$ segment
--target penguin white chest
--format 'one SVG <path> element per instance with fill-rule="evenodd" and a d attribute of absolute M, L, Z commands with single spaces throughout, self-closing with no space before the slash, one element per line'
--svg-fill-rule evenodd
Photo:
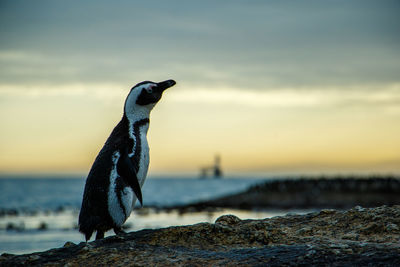
<path fill-rule="evenodd" d="M 148 170 L 149 164 L 149 147 L 147 139 L 147 135 L 148 125 L 145 125 L 139 128 L 139 135 L 141 146 L 139 158 L 140 158 L 139 163 L 139 167 L 137 175 L 138 180 L 141 187 L 142 187 L 146 178 Z"/>
<path fill-rule="evenodd" d="M 126 220 L 130 214 L 132 210 L 134 201 L 134 193 L 132 189 L 128 187 L 119 188 L 118 184 L 121 183 L 120 178 L 117 171 L 117 163 L 120 158 L 121 154 L 117 151 L 112 154 L 112 163 L 113 163 L 110 175 L 110 182 L 108 196 L 108 211 L 114 222 L 117 226 L 121 226 Z"/>

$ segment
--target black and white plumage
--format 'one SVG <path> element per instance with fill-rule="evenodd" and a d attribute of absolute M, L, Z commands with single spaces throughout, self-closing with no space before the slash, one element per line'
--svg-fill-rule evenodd
<path fill-rule="evenodd" d="M 147 133 L 149 126 L 149 118 L 150 112 L 161 97 L 164 90 L 176 84 L 174 80 L 169 80 L 158 83 L 147 81 L 138 84 L 132 88 L 125 101 L 123 117 L 114 129 L 96 158 L 88 175 L 85 186 L 82 204 L 79 216 L 79 231 L 85 235 L 87 242 L 96 230 L 96 239 L 103 238 L 106 231 L 113 229 L 116 234 L 123 232 L 121 227 L 131 213 L 137 198 L 142 205 L 142 195 L 141 188 L 146 178 L 149 162 L 149 148 L 147 140 Z"/>

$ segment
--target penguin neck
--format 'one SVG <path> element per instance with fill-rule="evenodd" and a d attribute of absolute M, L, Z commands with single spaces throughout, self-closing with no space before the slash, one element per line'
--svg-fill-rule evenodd
<path fill-rule="evenodd" d="M 142 118 L 144 117 L 129 117 L 125 116 L 128 126 L 128 131 L 129 137 L 132 141 L 132 145 L 131 152 L 128 154 L 130 158 L 135 156 L 139 157 L 137 161 L 138 163 L 140 159 L 140 152 L 144 150 L 142 150 L 141 146 L 148 146 L 147 143 L 147 134 L 149 127 L 149 119 L 148 117 Z"/>
<path fill-rule="evenodd" d="M 141 134 L 147 135 L 148 130 L 149 126 L 149 113 L 147 113 L 147 114 L 143 112 L 144 113 L 126 114 L 125 113 L 125 117 L 127 120 L 129 130 L 129 134 L 132 139 Z"/>
<path fill-rule="evenodd" d="M 152 107 L 144 106 L 140 107 L 136 106 L 135 108 L 128 109 L 126 106 L 124 109 L 124 114 L 127 119 L 131 122 L 133 122 L 145 119 L 149 119 L 150 113 L 152 109 Z"/>
<path fill-rule="evenodd" d="M 130 117 L 126 117 L 127 119 L 131 135 L 132 134 L 133 134 L 134 129 L 139 129 L 144 130 L 140 132 L 147 134 L 149 126 L 149 118 L 147 117 L 133 117 L 135 118 Z"/>

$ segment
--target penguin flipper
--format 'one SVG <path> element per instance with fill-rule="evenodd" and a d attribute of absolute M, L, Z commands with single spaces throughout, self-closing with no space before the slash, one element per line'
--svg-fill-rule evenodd
<path fill-rule="evenodd" d="M 124 153 L 120 159 L 118 163 L 118 172 L 119 174 L 127 183 L 133 190 L 141 205 L 142 207 L 143 205 L 141 188 L 136 174 L 137 171 L 131 159 L 128 155 L 128 153 Z"/>

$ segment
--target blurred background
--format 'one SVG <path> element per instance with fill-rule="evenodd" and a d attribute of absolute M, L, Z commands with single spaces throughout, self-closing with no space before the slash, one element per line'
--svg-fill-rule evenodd
<path fill-rule="evenodd" d="M 149 177 L 144 188 L 144 201 L 146 208 L 131 216 L 127 224 L 131 230 L 208 221 L 213 222 L 218 214 L 230 212 L 242 218 L 260 218 L 294 212 L 305 212 L 316 208 L 311 206 L 268 209 L 225 210 L 221 209 L 186 213 L 164 208 L 209 200 L 243 191 L 254 185 L 285 178 L 348 177 L 396 177 L 400 172 L 400 5 L 399 1 L 248 1 L 66 1 L 16 1 L 0 0 L 0 150 L 0 252 L 24 253 L 61 246 L 68 240 L 79 242 L 84 240 L 75 229 L 85 178 L 96 156 L 110 133 L 122 116 L 123 104 L 130 88 L 140 81 L 174 79 L 178 84 L 167 91 L 152 113 L 148 137 L 151 151 Z M 222 179 L 212 179 L 217 168 L 222 172 Z M 392 179 L 388 186 L 382 192 L 393 189 Z"/>

